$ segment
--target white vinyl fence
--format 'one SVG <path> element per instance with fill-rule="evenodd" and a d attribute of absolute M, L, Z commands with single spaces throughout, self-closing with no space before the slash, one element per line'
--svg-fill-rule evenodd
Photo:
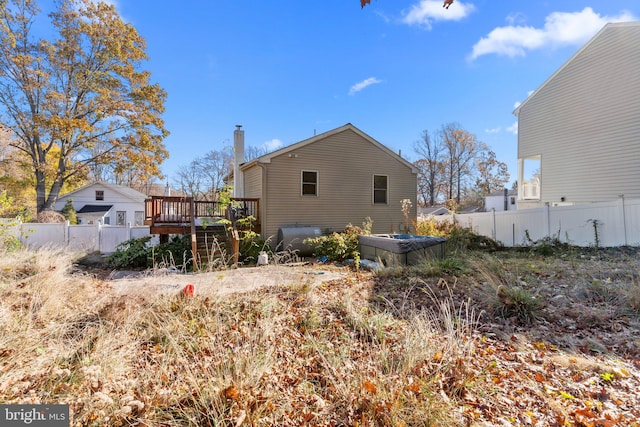
<path fill-rule="evenodd" d="M 626 199 L 622 197 L 617 200 L 605 202 L 567 206 L 547 206 L 540 208 L 511 211 L 495 211 L 479 213 L 435 216 L 436 221 L 454 221 L 461 226 L 470 228 L 475 232 L 501 242 L 507 247 L 527 245 L 526 233 L 534 241 L 549 237 L 558 239 L 563 242 L 584 247 L 596 245 L 596 228 L 598 236 L 598 246 L 603 247 L 628 246 L 640 246 L 640 199 Z"/>
<path fill-rule="evenodd" d="M 445 215 L 432 217 L 438 221 L 454 221 L 462 226 L 470 228 L 476 233 L 490 237 L 509 247 L 527 245 L 527 234 L 534 241 L 549 237 L 578 246 L 593 246 L 596 242 L 595 234 L 597 229 L 599 247 L 640 246 L 640 199 L 621 199 L 605 202 L 567 206 L 547 206 L 540 208 L 509 211 L 497 211 L 469 214 Z M 118 244 L 130 239 L 149 236 L 149 226 L 78 225 L 70 225 L 66 223 L 47 224 L 37 223 L 23 223 L 15 224 L 12 220 L 0 220 L 0 225 L 4 230 L 17 236 L 26 246 L 34 248 L 49 246 L 64 245 L 73 250 L 106 253 L 112 253 Z M 151 244 L 158 244 L 158 238 L 152 235 Z"/>
<path fill-rule="evenodd" d="M 67 222 L 63 223 L 16 223 L 12 221 L 0 221 L 0 226 L 10 233 L 19 238 L 24 245 L 30 248 L 39 248 L 47 246 L 65 246 L 75 251 L 81 251 L 107 253 L 112 253 L 119 244 L 129 239 L 149 236 L 149 226 L 131 226 L 131 224 L 124 226 L 103 225 L 99 224 L 91 225 L 71 225 Z M 152 236 L 151 244 L 158 244 L 158 237 Z"/>

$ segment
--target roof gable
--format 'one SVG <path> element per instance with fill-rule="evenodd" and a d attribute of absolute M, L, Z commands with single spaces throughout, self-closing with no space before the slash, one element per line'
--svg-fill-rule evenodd
<path fill-rule="evenodd" d="M 73 197 L 73 195 L 91 188 L 95 187 L 98 189 L 102 188 L 111 190 L 119 194 L 124 197 L 136 202 L 143 202 L 147 197 L 146 195 L 138 191 L 128 187 L 119 185 L 100 182 L 94 182 L 58 197 L 58 201 Z"/>
<path fill-rule="evenodd" d="M 250 161 L 242 165 L 241 168 L 245 169 L 257 163 L 270 163 L 272 159 L 311 144 L 321 141 L 329 137 L 345 131 L 350 130 L 358 135 L 410 169 L 413 173 L 417 173 L 417 170 L 413 164 L 400 156 L 384 145 L 374 139 L 350 123 L 348 123 L 342 126 L 326 132 L 317 135 L 264 155 Z"/>
<path fill-rule="evenodd" d="M 636 21 L 632 22 L 608 23 L 586 43 L 573 55 L 541 85 L 518 106 L 513 112 L 514 115 L 518 116 L 522 108 L 542 90 L 571 64 L 576 58 L 580 56 L 591 47 L 592 44 L 606 33 L 613 31 L 624 32 L 623 35 L 631 37 L 635 36 L 639 39 L 636 45 L 640 45 L 640 32 L 636 31 L 640 26 L 640 21 Z"/>
<path fill-rule="evenodd" d="M 505 194 L 504 190 L 497 190 L 499 191 L 494 191 L 486 195 L 486 197 L 503 197 Z M 510 188 L 507 192 L 508 197 L 509 196 L 517 196 L 517 190 L 511 189 Z"/>

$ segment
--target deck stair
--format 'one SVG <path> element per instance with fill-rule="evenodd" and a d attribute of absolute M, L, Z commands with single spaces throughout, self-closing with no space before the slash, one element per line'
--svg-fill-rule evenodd
<path fill-rule="evenodd" d="M 150 225 L 150 234 L 159 234 L 161 243 L 168 241 L 170 235 L 181 234 L 191 234 L 192 251 L 198 253 L 197 268 L 216 262 L 237 262 L 238 255 L 239 233 L 248 230 L 260 234 L 261 230 L 260 215 L 260 200 L 255 198 L 230 198 L 227 202 L 215 201 L 198 201 L 190 197 L 174 196 L 152 196 L 145 201 L 145 225 Z M 235 232 L 228 231 L 229 225 L 233 227 Z M 220 260 L 221 256 L 225 254 L 225 260 Z M 242 219 L 250 219 L 246 224 Z M 222 223 L 223 218 L 227 224 Z"/>
<path fill-rule="evenodd" d="M 231 241 L 229 237 L 229 233 L 224 225 L 209 225 L 208 227 L 196 227 L 196 241 L 198 265 L 202 267 L 208 265 L 212 265 L 216 263 L 227 263 L 232 255 Z"/>

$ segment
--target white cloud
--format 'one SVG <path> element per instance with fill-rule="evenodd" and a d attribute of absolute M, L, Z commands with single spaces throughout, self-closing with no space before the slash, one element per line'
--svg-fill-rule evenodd
<path fill-rule="evenodd" d="M 355 84 L 351 87 L 349 91 L 349 95 L 353 95 L 371 85 L 380 83 L 383 81 L 373 77 L 371 77 Z"/>
<path fill-rule="evenodd" d="M 517 23 L 521 23 L 526 21 L 526 19 L 525 15 L 519 12 L 514 12 L 516 13 L 512 13 L 505 18 L 506 21 L 511 25 L 513 25 Z"/>
<path fill-rule="evenodd" d="M 498 127 L 490 129 L 485 129 L 485 133 L 493 134 L 498 133 L 501 131 L 501 127 Z"/>
<path fill-rule="evenodd" d="M 506 130 L 516 135 L 518 134 L 518 123 L 517 121 L 512 124 L 514 125 L 509 126 Z"/>
<path fill-rule="evenodd" d="M 547 15 L 543 29 L 529 26 L 515 26 L 511 25 L 496 28 L 474 45 L 473 50 L 469 58 L 473 60 L 483 55 L 494 54 L 512 57 L 525 55 L 527 51 L 548 47 L 552 47 L 583 44 L 602 28 L 608 22 L 616 22 L 631 21 L 636 19 L 630 12 L 624 11 L 616 16 L 602 16 L 598 14 L 589 6 L 581 11 L 572 13 L 556 12 Z"/>
<path fill-rule="evenodd" d="M 444 20 L 454 21 L 461 20 L 470 14 L 475 8 L 473 4 L 456 1 L 448 9 L 444 9 L 442 0 L 420 0 L 419 3 L 413 4 L 408 11 L 403 12 L 402 22 L 409 25 L 416 25 L 424 27 L 426 29 L 431 29 L 432 25 L 432 21 Z"/>
<path fill-rule="evenodd" d="M 274 139 L 267 141 L 262 144 L 261 148 L 265 150 L 265 152 L 269 152 L 274 151 L 284 146 L 283 142 L 281 140 L 277 139 Z"/>
<path fill-rule="evenodd" d="M 376 9 L 375 14 L 378 16 L 386 23 L 390 23 L 391 22 L 391 18 L 382 12 L 377 10 Z"/>

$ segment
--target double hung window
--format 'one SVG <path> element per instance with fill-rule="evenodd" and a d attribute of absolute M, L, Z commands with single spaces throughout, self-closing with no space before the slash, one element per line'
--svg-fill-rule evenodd
<path fill-rule="evenodd" d="M 388 176 L 384 175 L 373 175 L 373 204 L 388 204 Z"/>
<path fill-rule="evenodd" d="M 301 174 L 301 192 L 302 196 L 318 196 L 318 171 L 313 171 L 303 170 Z"/>

